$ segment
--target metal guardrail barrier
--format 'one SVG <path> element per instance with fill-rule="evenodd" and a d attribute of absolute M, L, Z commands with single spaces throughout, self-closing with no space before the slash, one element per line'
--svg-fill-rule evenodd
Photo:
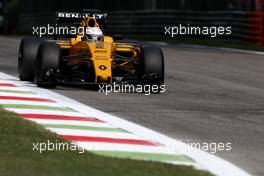
<path fill-rule="evenodd" d="M 154 12 L 148 11 L 139 11 L 135 12 L 117 12 L 111 13 L 109 21 L 109 28 L 111 28 L 111 31 L 115 33 L 144 34 L 164 34 L 164 26 L 174 26 L 180 24 L 194 26 L 232 26 L 232 35 L 230 36 L 232 39 L 236 39 L 249 41 L 261 44 L 263 44 L 263 12 L 251 12 L 231 11 L 205 12 L 183 11 L 158 11 Z"/>
<path fill-rule="evenodd" d="M 202 12 L 186 11 L 162 10 L 157 11 L 121 11 L 113 12 L 109 13 L 109 23 L 107 29 L 109 33 L 134 34 L 163 35 L 164 35 L 164 26 L 174 26 L 180 24 L 194 26 L 232 26 L 232 34 L 229 38 L 238 40 L 249 41 L 260 44 L 264 44 L 264 43 L 263 12 L 253 12 L 231 11 L 220 11 L 212 12 L 214 11 Z M 19 24 L 19 31 L 24 32 L 30 32 L 32 26 L 44 25 L 48 23 L 52 24 L 52 20 L 55 20 L 52 14 L 43 14 L 24 14 L 20 15 Z"/>

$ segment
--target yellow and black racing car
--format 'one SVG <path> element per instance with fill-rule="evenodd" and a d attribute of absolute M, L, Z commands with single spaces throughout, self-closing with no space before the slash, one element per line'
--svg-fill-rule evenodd
<path fill-rule="evenodd" d="M 34 81 L 40 87 L 54 87 L 60 84 L 82 85 L 91 84 L 111 84 L 114 82 L 124 84 L 139 84 L 162 85 L 164 82 L 164 58 L 162 50 L 157 47 L 145 47 L 139 44 L 126 42 L 121 40 L 115 40 L 115 37 L 105 36 L 101 27 L 101 23 L 105 20 L 107 15 L 102 13 L 73 13 L 57 12 L 57 23 L 60 21 L 76 25 L 76 22 L 83 30 L 76 35 L 69 37 L 65 35 L 64 38 L 53 37 L 52 39 L 34 38 L 25 38 L 21 40 L 18 59 L 18 69 L 20 81 Z"/>

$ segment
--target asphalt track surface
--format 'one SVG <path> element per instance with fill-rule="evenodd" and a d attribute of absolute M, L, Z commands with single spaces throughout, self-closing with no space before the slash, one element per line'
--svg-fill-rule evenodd
<path fill-rule="evenodd" d="M 167 45 L 161 46 L 165 54 L 166 78 L 166 92 L 162 94 L 147 96 L 143 94 L 129 93 L 113 93 L 107 96 L 103 93 L 95 90 L 88 90 L 64 87 L 59 87 L 53 91 L 67 96 L 85 104 L 111 114 L 116 115 L 154 130 L 179 140 L 186 142 L 193 142 L 206 143 L 217 142 L 232 143 L 232 150 L 228 152 L 216 152 L 217 155 L 235 164 L 246 171 L 256 176 L 264 176 L 264 66 L 264 55 L 250 54 L 219 49 L 198 48 L 187 46 L 177 45 L 173 46 Z M 0 71 L 17 76 L 17 55 L 19 42 L 19 38 L 14 38 L 0 37 Z"/>

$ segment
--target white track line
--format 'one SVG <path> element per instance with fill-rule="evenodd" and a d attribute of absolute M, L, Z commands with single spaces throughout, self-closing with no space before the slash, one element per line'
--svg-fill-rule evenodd
<path fill-rule="evenodd" d="M 14 96 L 19 97 L 34 98 L 42 98 L 49 99 L 47 97 L 42 95 L 41 97 L 41 95 L 33 94 L 27 94 L 21 93 L 17 94 L 17 93 L 4 92 L 0 92 L 0 96 Z"/>
<path fill-rule="evenodd" d="M 48 114 L 46 115 L 51 114 L 57 115 L 74 116 L 80 116 L 95 117 L 93 116 L 88 116 L 82 113 L 78 112 L 64 111 L 60 111 L 46 110 L 30 109 L 20 109 L 6 108 L 6 109 L 14 112 L 20 114 Z"/>
<path fill-rule="evenodd" d="M 129 133 L 121 132 L 112 132 L 94 131 L 84 130 L 70 129 L 66 129 L 60 128 L 62 129 L 57 128 L 53 128 L 47 127 L 47 129 L 60 135 L 65 135 L 78 136 L 87 137 L 85 136 L 98 137 L 102 137 L 118 139 L 130 139 L 143 140 L 147 140 L 147 139 L 140 137 L 137 136 Z"/>
<path fill-rule="evenodd" d="M 58 107 L 64 107 L 64 106 L 57 103 L 49 102 L 41 102 L 31 101 L 11 100 L 6 100 L 0 99 L 0 104 L 16 104 L 31 105 L 39 105 L 43 106 Z"/>
<path fill-rule="evenodd" d="M 0 86 L 0 90 L 9 90 L 13 91 L 11 90 L 18 91 L 26 91 L 30 92 L 30 90 L 25 89 L 27 88 L 15 87 L 10 87 L 4 86 Z"/>
<path fill-rule="evenodd" d="M 99 127 L 112 128 L 114 127 L 108 124 L 109 123 L 87 122 L 80 121 L 68 120 L 52 120 L 48 119 L 50 120 L 42 119 L 29 119 L 37 123 L 42 124 L 44 124 L 59 125 L 57 124 L 62 125 L 75 125 L 84 126 Z"/>

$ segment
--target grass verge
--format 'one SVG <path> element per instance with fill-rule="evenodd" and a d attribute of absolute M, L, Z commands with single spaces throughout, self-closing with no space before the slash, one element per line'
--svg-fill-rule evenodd
<path fill-rule="evenodd" d="M 22 119 L 15 114 L 4 110 L 0 108 L 0 175 L 5 176 L 45 176 L 49 175 L 56 176 L 72 176 L 76 175 L 81 176 L 85 176 L 89 175 L 94 176 L 160 176 L 208 176 L 212 175 L 203 171 L 199 171 L 189 166 L 181 166 L 166 164 L 152 162 L 140 161 L 125 159 L 120 159 L 100 156 L 87 152 L 80 154 L 76 151 L 47 151 L 41 154 L 37 151 L 33 151 L 33 142 L 44 142 L 48 140 L 55 142 L 68 142 L 60 138 L 55 134 L 50 132 L 43 127 L 30 121 Z"/>

